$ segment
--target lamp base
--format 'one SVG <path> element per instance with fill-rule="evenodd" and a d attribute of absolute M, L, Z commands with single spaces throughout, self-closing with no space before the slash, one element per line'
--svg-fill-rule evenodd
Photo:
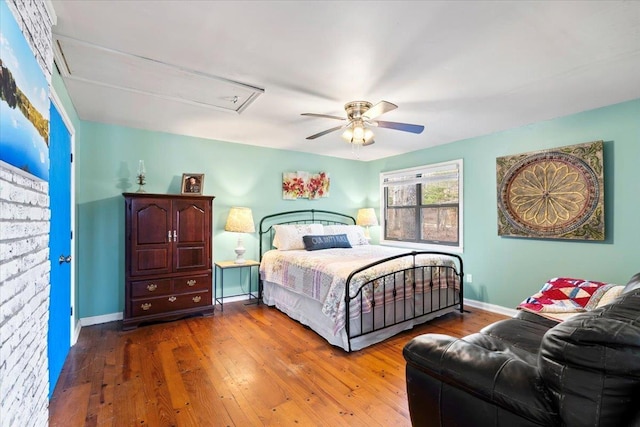
<path fill-rule="evenodd" d="M 367 240 L 371 240 L 371 239 L 370 233 L 369 226 L 365 226 L 364 229 L 364 235 Z"/>
<path fill-rule="evenodd" d="M 242 238 L 238 238 L 238 245 L 234 250 L 236 254 L 235 264 L 243 264 L 247 262 L 244 258 L 244 254 L 246 250 L 243 245 Z"/>

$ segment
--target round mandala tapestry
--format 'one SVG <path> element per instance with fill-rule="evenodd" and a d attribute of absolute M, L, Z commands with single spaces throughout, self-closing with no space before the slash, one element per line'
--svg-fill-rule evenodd
<path fill-rule="evenodd" d="M 543 237 L 557 237 L 572 232 L 582 225 L 593 215 L 599 204 L 600 196 L 598 177 L 589 165 L 576 156 L 559 152 L 547 152 L 528 156 L 516 163 L 506 172 L 499 189 L 499 208 L 508 223 L 515 229 L 525 235 Z"/>

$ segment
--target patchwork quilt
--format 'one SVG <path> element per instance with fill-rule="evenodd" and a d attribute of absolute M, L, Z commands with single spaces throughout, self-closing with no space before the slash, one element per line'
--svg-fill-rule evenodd
<path fill-rule="evenodd" d="M 516 308 L 531 311 L 539 314 L 550 313 L 577 313 L 591 310 L 599 306 L 600 302 L 607 292 L 618 285 L 572 278 L 554 278 L 545 283 L 539 292 L 527 298 Z"/>
<path fill-rule="evenodd" d="M 262 279 L 285 287 L 291 291 L 305 295 L 322 303 L 322 313 L 334 321 L 334 334 L 343 329 L 345 322 L 345 291 L 347 278 L 351 272 L 358 268 L 378 260 L 394 255 L 408 252 L 404 249 L 386 247 L 375 245 L 362 245 L 351 248 L 327 249 L 316 251 L 306 251 L 296 250 L 288 251 L 274 250 L 266 252 L 263 256 L 260 271 Z M 367 270 L 355 276 L 350 285 L 350 294 L 354 295 L 362 284 L 384 274 L 400 271 L 411 266 L 411 257 L 405 257 Z M 378 290 L 380 283 L 376 282 L 373 288 L 365 287 L 363 312 L 368 312 L 384 298 Z M 438 255 L 422 256 L 417 257 L 417 264 L 425 266 L 448 265 L 455 267 L 450 258 Z M 352 316 L 357 310 L 356 301 L 352 299 L 350 312 Z M 403 283 L 405 271 L 398 274 L 398 282 Z M 395 298 L 406 298 L 399 292 Z M 449 283 L 454 283 L 455 278 L 451 277 Z M 386 291 L 393 292 L 393 288 Z"/>

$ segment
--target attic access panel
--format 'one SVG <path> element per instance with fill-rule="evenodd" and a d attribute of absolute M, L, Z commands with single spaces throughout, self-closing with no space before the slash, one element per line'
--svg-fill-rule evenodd
<path fill-rule="evenodd" d="M 241 113 L 265 90 L 253 86 L 154 60 L 110 49 L 67 37 L 54 34 L 54 55 L 64 77 L 103 86 L 130 91 L 190 104 L 212 108 L 224 111 Z"/>

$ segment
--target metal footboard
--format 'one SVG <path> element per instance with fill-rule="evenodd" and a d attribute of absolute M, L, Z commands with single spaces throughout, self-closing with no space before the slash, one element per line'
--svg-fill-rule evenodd
<path fill-rule="evenodd" d="M 352 339 L 411 321 L 458 306 L 461 313 L 463 312 L 463 262 L 460 256 L 450 253 L 426 251 L 414 251 L 386 258 L 354 270 L 347 278 L 345 293 L 345 328 L 350 352 Z M 411 265 L 395 271 L 372 275 L 366 273 L 373 272 L 375 267 L 406 257 L 411 257 Z M 418 257 L 433 255 L 443 256 L 453 263 L 431 263 L 417 262 Z M 365 280 L 352 289 L 352 284 L 361 276 L 366 276 Z M 351 319 L 357 319 L 360 327 L 352 331 Z"/>

